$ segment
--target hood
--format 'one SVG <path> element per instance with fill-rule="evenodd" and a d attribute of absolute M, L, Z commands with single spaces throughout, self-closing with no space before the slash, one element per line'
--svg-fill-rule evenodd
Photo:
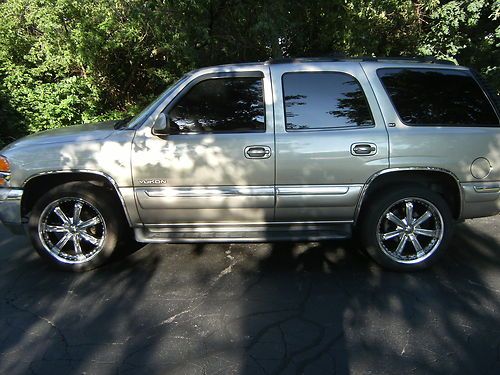
<path fill-rule="evenodd" d="M 7 151 L 11 149 L 22 147 L 28 147 L 33 145 L 37 145 L 60 143 L 76 143 L 102 140 L 110 136 L 115 131 L 114 126 L 118 121 L 111 121 L 73 126 L 39 132 L 22 138 L 6 146 L 2 151 Z"/>

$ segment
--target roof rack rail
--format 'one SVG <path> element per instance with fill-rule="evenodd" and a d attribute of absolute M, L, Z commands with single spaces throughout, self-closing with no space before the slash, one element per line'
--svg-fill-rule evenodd
<path fill-rule="evenodd" d="M 407 57 L 403 56 L 393 57 L 374 57 L 370 56 L 348 57 L 338 57 L 334 55 L 333 56 L 317 57 L 308 57 L 298 58 L 290 57 L 268 60 L 267 63 L 272 64 L 295 63 L 320 62 L 343 62 L 348 61 L 371 62 L 397 61 L 419 63 L 441 64 L 450 65 L 457 65 L 452 61 L 446 60 L 428 56 L 421 56 Z"/>
<path fill-rule="evenodd" d="M 400 56 L 394 57 L 390 56 L 388 57 L 359 57 L 364 61 L 402 61 L 407 62 L 426 63 L 430 63 L 450 65 L 457 65 L 453 61 L 441 59 L 431 56 L 414 56 L 408 57 L 404 56 Z"/>
<path fill-rule="evenodd" d="M 317 62 L 333 62 L 344 61 L 347 59 L 346 58 L 324 57 L 305 57 L 297 58 L 289 57 L 285 57 L 283 58 L 271 59 L 267 61 L 267 63 L 272 64 L 294 63 Z"/>

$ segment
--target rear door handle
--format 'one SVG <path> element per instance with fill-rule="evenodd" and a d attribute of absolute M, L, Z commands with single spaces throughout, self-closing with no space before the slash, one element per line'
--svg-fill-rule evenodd
<path fill-rule="evenodd" d="M 246 147 L 244 151 L 245 155 L 246 158 L 253 159 L 266 159 L 270 157 L 271 155 L 271 148 L 268 146 L 257 145 L 253 146 L 250 146 Z"/>
<path fill-rule="evenodd" d="M 377 148 L 376 144 L 370 143 L 356 143 L 351 145 L 351 154 L 355 156 L 366 156 L 375 155 L 377 152 Z"/>

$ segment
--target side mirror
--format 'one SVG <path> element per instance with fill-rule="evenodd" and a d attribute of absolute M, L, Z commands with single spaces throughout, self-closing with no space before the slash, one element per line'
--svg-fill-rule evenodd
<path fill-rule="evenodd" d="M 170 126 L 169 120 L 167 116 L 163 113 L 160 113 L 158 117 L 156 119 L 153 125 L 152 129 L 152 133 L 155 135 L 167 135 L 169 134 Z"/>

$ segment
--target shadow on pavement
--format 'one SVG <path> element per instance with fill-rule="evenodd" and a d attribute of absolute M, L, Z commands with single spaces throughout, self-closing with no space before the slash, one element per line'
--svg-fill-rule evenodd
<path fill-rule="evenodd" d="M 37 257 L 23 237 L 10 237 L 1 227 L 0 254 L 0 286 L 2 293 L 0 313 L 0 373 L 78 373 L 107 374 L 122 373 L 179 374 L 370 373 L 496 373 L 500 367 L 500 268 L 499 240 L 489 235 L 478 225 L 459 225 L 453 244 L 440 264 L 427 271 L 405 274 L 384 271 L 358 252 L 353 242 L 198 245 L 148 245 L 105 267 L 82 274 L 71 274 L 53 270 Z"/>

